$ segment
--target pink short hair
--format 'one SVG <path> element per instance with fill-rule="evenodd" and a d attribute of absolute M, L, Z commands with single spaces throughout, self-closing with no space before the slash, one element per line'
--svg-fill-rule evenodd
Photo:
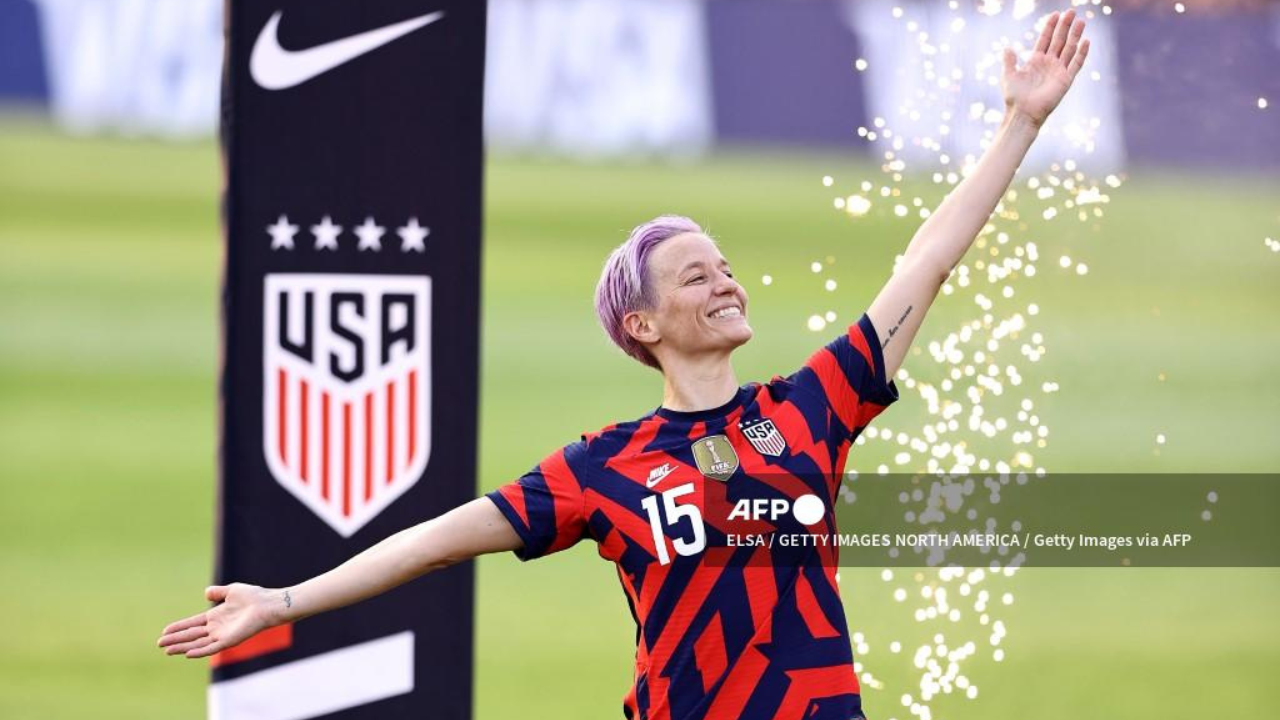
<path fill-rule="evenodd" d="M 661 370 L 659 363 L 646 347 L 629 334 L 623 326 L 623 318 L 627 313 L 639 310 L 649 310 L 656 307 L 648 259 L 654 248 L 670 238 L 687 233 L 703 233 L 702 228 L 690 218 L 676 215 L 662 215 L 635 228 L 626 240 L 612 252 L 606 261 L 595 293 L 595 308 L 602 326 L 613 342 L 631 357 L 650 367 Z"/>

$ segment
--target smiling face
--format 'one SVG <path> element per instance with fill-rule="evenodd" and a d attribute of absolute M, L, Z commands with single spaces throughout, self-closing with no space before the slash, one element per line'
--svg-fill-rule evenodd
<path fill-rule="evenodd" d="M 623 321 L 631 334 L 646 345 L 665 367 L 673 357 L 691 357 L 721 352 L 728 353 L 750 340 L 753 332 L 747 321 L 747 293 L 733 276 L 729 265 L 713 241 L 702 233 L 684 233 L 668 239 L 656 247 L 648 258 L 655 308 L 629 313 Z"/>

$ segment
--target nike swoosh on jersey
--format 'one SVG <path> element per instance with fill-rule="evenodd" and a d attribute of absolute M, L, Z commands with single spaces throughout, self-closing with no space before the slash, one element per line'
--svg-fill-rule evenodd
<path fill-rule="evenodd" d="M 653 469 L 649 477 L 646 481 L 646 487 L 651 488 L 657 485 L 663 479 L 676 470 L 669 464 L 664 465 Z"/>
<path fill-rule="evenodd" d="M 279 43 L 277 31 L 284 11 L 277 11 L 269 19 L 256 40 L 250 59 L 250 73 L 256 83 L 267 90 L 281 90 L 296 86 L 442 18 L 445 12 L 438 11 L 301 50 L 293 51 L 284 49 Z"/>

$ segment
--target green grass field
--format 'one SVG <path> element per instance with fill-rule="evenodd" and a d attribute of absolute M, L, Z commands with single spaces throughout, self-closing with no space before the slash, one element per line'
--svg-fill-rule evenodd
<path fill-rule="evenodd" d="M 203 715 L 206 664 L 164 657 L 152 644 L 167 620 L 199 610 L 212 563 L 218 274 L 222 257 L 216 212 L 220 179 L 213 146 L 63 138 L 34 123 L 0 121 L 0 567 L 0 716 L 6 720 L 191 718 Z M 711 227 L 751 295 L 756 340 L 741 350 L 737 367 L 743 381 L 791 370 L 823 339 L 804 328 L 808 315 L 834 309 L 846 323 L 868 305 L 915 224 L 880 214 L 853 220 L 831 209 L 831 196 L 879 173 L 845 158 L 740 153 L 692 165 L 554 163 L 495 159 L 487 172 L 480 489 L 506 482 L 584 430 L 645 413 L 660 401 L 659 377 L 614 352 L 594 323 L 590 300 L 600 262 L 631 226 L 658 212 L 688 213 Z M 1036 460 L 1052 471 L 1280 471 L 1280 379 L 1280 256 L 1263 247 L 1263 236 L 1280 237 L 1278 179 L 1138 172 L 1118 191 L 1099 224 L 1033 222 L 1030 231 L 1048 259 L 1064 253 L 1089 262 L 1091 273 L 1077 278 L 1047 260 L 1024 298 L 1039 303 L 1048 356 L 1023 370 L 1032 385 L 1055 379 L 1063 389 L 1036 402 L 1052 434 Z M 1280 573 L 1275 570 L 1134 570 L 1036 569 L 1005 583 L 1018 599 L 1000 612 L 1009 630 L 1002 664 L 986 649 L 965 670 L 981 690 L 977 700 L 935 703 L 934 719 L 1262 718 L 1280 656 Z M 633 628 L 613 571 L 585 546 L 527 566 L 507 556 L 479 561 L 475 714 L 481 718 L 617 718 L 632 662 Z M 885 688 L 865 690 L 864 704 L 876 720 L 911 718 L 899 697 L 919 693 L 908 656 L 890 654 L 886 644 L 922 634 L 873 569 L 845 569 L 842 582 L 850 621 L 872 644 L 861 660 Z M 917 395 L 906 393 L 876 424 L 897 430 L 919 427 L 927 415 Z M 925 326 L 926 341 L 972 313 L 959 298 L 940 298 Z M 872 469 L 893 451 L 873 442 L 852 455 L 852 466 Z M 929 375 L 928 357 L 906 362 L 913 375 Z M 808 265 L 831 256 L 831 272 L 815 277 Z M 826 276 L 839 280 L 837 293 L 822 290 Z"/>

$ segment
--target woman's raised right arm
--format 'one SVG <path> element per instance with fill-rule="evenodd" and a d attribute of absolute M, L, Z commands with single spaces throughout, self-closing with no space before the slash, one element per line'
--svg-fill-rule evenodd
<path fill-rule="evenodd" d="M 488 553 L 519 549 L 523 542 L 492 501 L 482 496 L 440 516 L 392 535 L 330 571 L 290 588 L 273 589 L 238 583 L 206 588 L 206 599 L 219 604 L 209 610 L 168 625 L 157 643 L 167 654 L 199 659 L 234 646 L 265 629 L 351 604 L 379 594 L 432 571 Z"/>

